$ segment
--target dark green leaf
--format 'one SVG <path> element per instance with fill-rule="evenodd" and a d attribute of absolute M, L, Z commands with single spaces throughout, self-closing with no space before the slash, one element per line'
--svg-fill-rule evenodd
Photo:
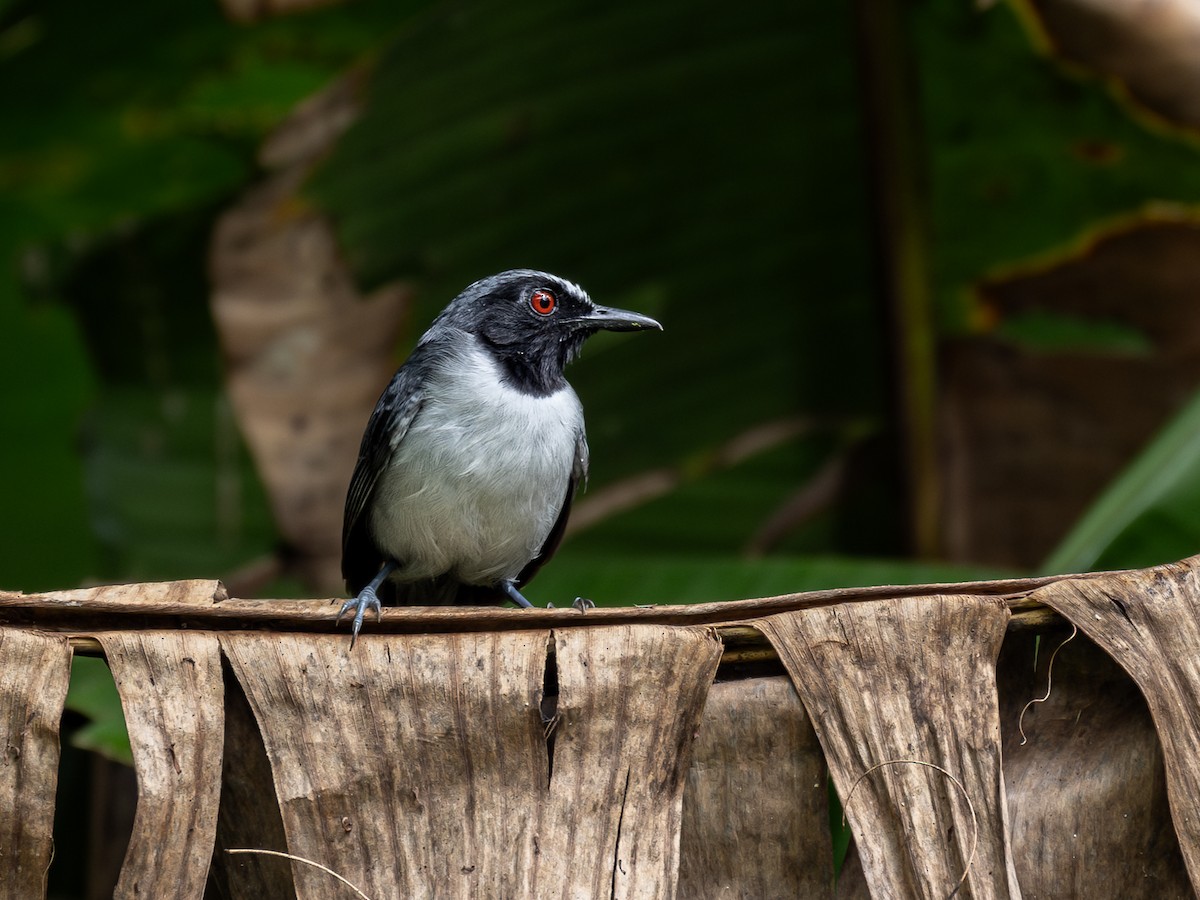
<path fill-rule="evenodd" d="M 1077 572 L 1095 568 L 1132 568 L 1169 562 L 1200 552 L 1200 396 L 1199 392 L 1103 493 L 1042 566 L 1046 572 Z"/>
<path fill-rule="evenodd" d="M 90 657 L 76 656 L 72 664 L 71 680 L 66 701 L 66 707 L 87 717 L 91 721 L 73 734 L 72 743 L 81 748 L 94 751 L 112 760 L 129 765 L 133 764 L 131 748 L 119 696 L 110 671 L 102 660 Z"/>

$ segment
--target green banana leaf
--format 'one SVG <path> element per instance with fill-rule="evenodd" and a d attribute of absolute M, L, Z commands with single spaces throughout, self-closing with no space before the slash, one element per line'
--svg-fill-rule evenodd
<path fill-rule="evenodd" d="M 1169 562 L 1200 552 L 1200 393 L 1196 394 L 1107 488 L 1044 563 L 1043 570 L 1049 573 L 1142 567 Z"/>

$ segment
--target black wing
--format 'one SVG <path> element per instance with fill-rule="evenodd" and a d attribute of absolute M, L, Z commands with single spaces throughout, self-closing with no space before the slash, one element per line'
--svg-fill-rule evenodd
<path fill-rule="evenodd" d="M 558 548 L 564 535 L 574 496 L 580 481 L 586 486 L 589 462 L 589 453 L 585 435 L 581 432 L 577 441 L 573 468 L 563 503 L 558 516 L 550 532 L 536 557 L 529 562 L 517 577 L 516 583 L 519 588 L 530 581 L 541 567 L 551 558 Z"/>
<path fill-rule="evenodd" d="M 342 573 L 351 594 L 357 594 L 377 573 L 383 562 L 383 557 L 371 538 L 368 529 L 368 511 L 374 490 L 379 478 L 420 410 L 424 398 L 422 389 L 423 375 L 420 368 L 407 364 L 399 369 L 381 396 L 368 422 L 360 447 L 358 458 L 349 486 L 344 513 L 342 545 Z"/>

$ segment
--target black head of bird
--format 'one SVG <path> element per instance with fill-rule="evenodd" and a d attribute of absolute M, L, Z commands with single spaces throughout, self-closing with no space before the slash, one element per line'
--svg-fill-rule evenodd
<path fill-rule="evenodd" d="M 624 331 L 662 328 L 654 319 L 635 313 L 596 305 L 579 286 L 546 273 L 529 270 L 512 270 L 474 283 L 459 295 L 435 321 L 432 332 L 442 325 L 473 334 L 502 367 L 509 384 L 531 393 L 551 394 L 565 386 L 564 368 L 578 356 L 586 339 L 601 330 Z"/>
<path fill-rule="evenodd" d="M 474 283 L 445 307 L 384 391 L 367 425 L 348 493 L 343 526 L 343 574 L 353 598 L 343 605 L 341 614 L 353 611 L 356 637 L 365 614 L 387 602 L 419 605 L 493 603 L 507 599 L 530 606 L 519 590 L 558 548 L 578 482 L 586 476 L 588 457 L 581 405 L 563 373 L 589 336 L 601 330 L 626 331 L 662 328 L 654 319 L 633 312 L 596 305 L 579 286 L 553 275 L 533 270 L 511 270 Z"/>

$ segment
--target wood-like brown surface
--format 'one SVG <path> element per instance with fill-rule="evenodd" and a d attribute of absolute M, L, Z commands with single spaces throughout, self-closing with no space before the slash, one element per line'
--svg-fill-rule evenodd
<path fill-rule="evenodd" d="M 541 705 L 549 636 L 548 632 L 410 637 L 366 635 L 351 654 L 342 637 L 223 635 L 223 646 L 252 706 L 267 748 L 290 852 L 327 866 L 373 897 L 665 897 L 673 894 L 677 869 L 682 793 L 691 743 L 721 648 L 705 630 L 650 627 L 581 630 L 557 636 L 557 698 L 553 725 L 543 722 Z M 323 873 L 297 863 L 292 870 L 299 898 L 344 898 L 345 888 Z"/>
<path fill-rule="evenodd" d="M 710 690 L 696 741 L 684 795 L 678 896 L 684 900 L 759 900 L 832 897 L 833 882 L 832 852 L 828 813 L 827 769 L 816 735 L 801 702 L 788 677 L 778 676 L 717 683 Z"/>
<path fill-rule="evenodd" d="M 1004 744 L 1004 766 L 1014 861 L 1025 900 L 1047 900 L 1070 897 L 1112 897 L 1127 900 L 1182 900 L 1193 897 L 1170 817 L 1161 749 L 1144 699 L 1129 676 L 1082 633 L 1066 643 L 1071 627 L 1062 626 L 1043 633 L 1038 648 L 1035 634 L 1008 635 L 998 663 L 1001 722 Z M 1047 700 L 1029 706 L 1022 723 L 1021 711 L 1032 699 L 1046 697 L 1048 683 L 1051 687 Z M 1047 668 L 1053 656 L 1053 669 L 1048 678 Z"/>
<path fill-rule="evenodd" d="M 138 801 L 132 836 L 114 896 L 118 898 L 150 897 L 199 898 L 204 894 L 216 827 L 221 779 L 224 707 L 220 651 L 215 635 L 186 632 L 105 633 L 97 636 L 104 649 L 121 699 L 137 774 Z"/>
<path fill-rule="evenodd" d="M 255 853 L 230 854 L 226 851 L 247 849 L 287 852 L 287 844 L 269 762 L 254 715 L 239 684 L 226 666 L 225 673 L 225 734 L 220 804 L 208 895 L 213 900 L 291 900 L 295 895 L 291 863 L 278 857 Z"/>
<path fill-rule="evenodd" d="M 475 607 L 396 607 L 383 610 L 381 621 L 368 621 L 371 633 L 417 633 L 475 632 L 541 629 L 589 629 L 597 626 L 647 624 L 691 626 L 740 622 L 787 611 L 902 597 L 936 597 L 946 593 L 1001 598 L 1012 610 L 1046 609 L 1029 599 L 1037 589 L 1061 580 L 1085 580 L 1107 577 L 1108 573 L 1088 573 L 1080 575 L 1049 576 L 963 583 L 840 588 L 753 599 L 685 605 L 605 607 L 589 610 L 585 617 L 572 608 L 503 609 Z M 346 625 L 335 622 L 341 600 L 231 600 L 220 581 L 196 581 L 101 586 L 93 588 L 32 594 L 0 590 L 0 625 L 13 624 L 85 635 L 93 630 L 110 630 L 117 615 L 123 629 L 178 627 L 229 630 L 259 628 L 346 633 Z"/>
<path fill-rule="evenodd" d="M 50 863 L 59 755 L 59 727 L 70 674 L 71 650 L 66 638 L 0 628 L 0 873 L 0 899 L 25 900 L 44 896 L 46 874 Z"/>
<path fill-rule="evenodd" d="M 782 658 L 810 714 L 853 830 L 866 879 L 875 899 L 946 898 L 967 871 L 959 897 L 1018 898 L 1020 894 L 1008 846 L 994 665 L 1010 613 L 999 601 L 975 597 L 945 596 L 872 602 L 774 616 L 760 623 Z M 963 785 L 971 807 L 948 776 L 927 766 L 938 766 Z"/>
<path fill-rule="evenodd" d="M 645 626 L 562 631 L 555 634 L 558 699 L 553 725 L 553 766 L 537 871 L 526 896 L 540 898 L 668 898 L 674 896 L 678 869 L 683 790 L 693 741 L 720 656 L 720 644 L 704 629 Z"/>
<path fill-rule="evenodd" d="M 1200 614 L 1200 561 L 1196 557 L 1180 563 L 1083 582 L 1063 581 L 1037 592 L 1041 600 L 1071 620 L 1129 673 L 1144 695 L 1162 744 L 1172 817 L 1193 888 L 1200 890 Z"/>
<path fill-rule="evenodd" d="M 222 645 L 254 711 L 270 760 L 290 852 L 332 868 L 372 897 L 509 896 L 532 869 L 539 796 L 545 786 L 548 766 L 539 707 L 547 634 L 532 632 L 518 634 L 446 636 L 438 639 L 364 636 L 351 654 L 343 636 L 224 635 Z M 299 898 L 345 898 L 346 888 L 312 867 L 296 864 L 292 870 Z"/>
<path fill-rule="evenodd" d="M 121 892 L 154 895 L 175 865 L 169 896 L 190 896 L 213 844 L 207 815 L 222 747 L 214 643 L 226 654 L 223 764 L 216 855 L 205 897 L 236 899 L 345 897 L 347 887 L 303 863 L 224 854 L 230 847 L 287 850 L 334 869 L 372 897 L 693 897 L 828 896 L 829 889 L 821 756 L 827 757 L 859 844 L 834 896 L 945 897 L 968 870 L 962 897 L 1017 897 L 1016 871 L 1028 898 L 1084 895 L 1175 898 L 1192 895 L 1183 858 L 1195 844 L 1199 626 L 1195 619 L 1198 559 L 1155 570 L 963 585 L 967 595 L 941 596 L 935 586 L 827 591 L 727 604 L 622 610 L 397 610 L 363 638 L 351 655 L 345 633 L 329 634 L 331 608 L 322 602 L 228 601 L 217 581 L 114 586 L 33 596 L 0 592 L 0 695 L 6 698 L 6 747 L 0 785 L 0 862 L 12 862 L 0 896 L 39 896 L 49 853 L 59 721 L 72 648 L 109 654 L 122 687 L 142 785 L 174 783 L 172 797 L 145 791 Z M 1076 619 L 1139 683 L 1081 636 L 1059 656 L 1052 699 L 1027 713 L 1028 746 L 1015 744 L 1020 705 L 1044 692 L 1045 665 L 1066 624 L 1044 601 Z M 1007 630 L 998 715 L 996 654 L 1013 608 L 1025 624 Z M 782 659 L 812 722 L 812 731 L 783 677 L 733 679 L 778 671 Z M 978 818 L 979 844 L 972 852 L 976 824 L 953 779 L 961 783 Z M 1035 670 L 1031 641 L 1045 636 Z M 205 655 L 204 677 L 187 670 Z"/>

